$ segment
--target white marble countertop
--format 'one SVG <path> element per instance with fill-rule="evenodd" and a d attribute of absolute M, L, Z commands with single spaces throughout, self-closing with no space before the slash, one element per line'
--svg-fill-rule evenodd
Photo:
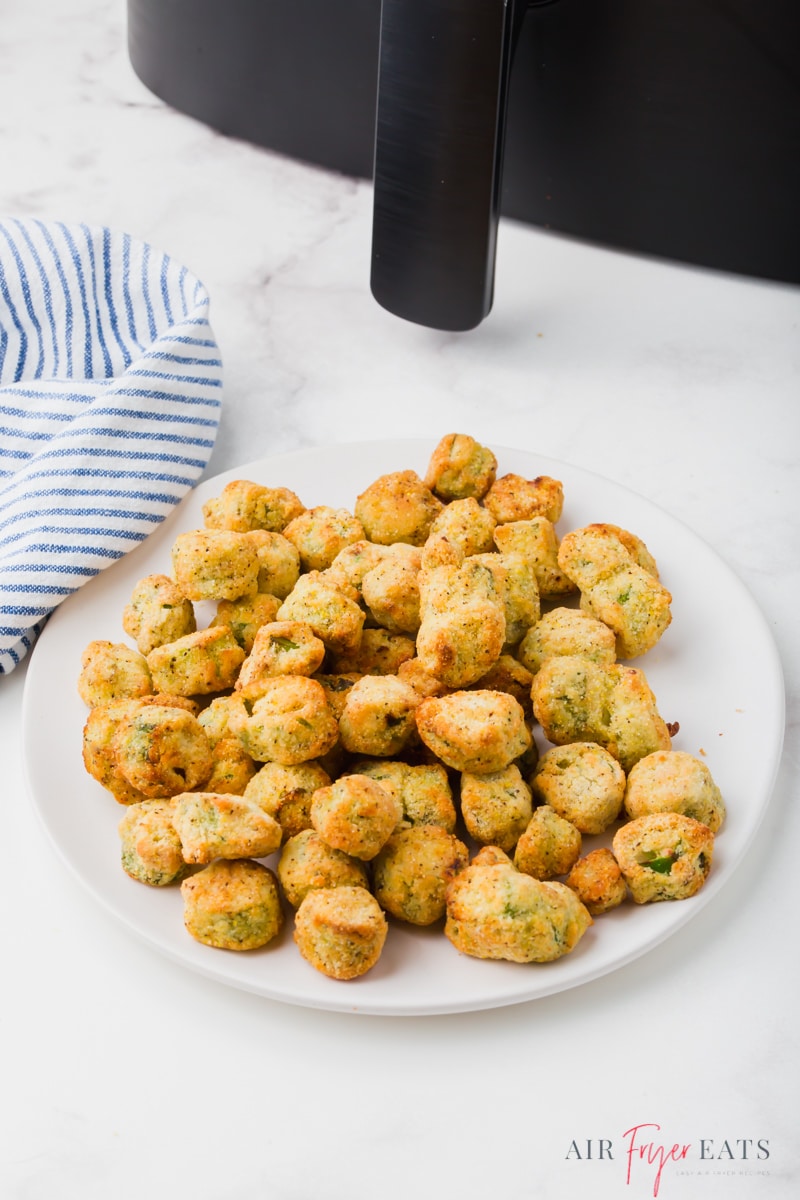
<path fill-rule="evenodd" d="M 225 365 L 225 407 L 210 474 L 272 452 L 328 443 L 463 430 L 495 446 L 516 445 L 606 475 L 664 507 L 707 541 L 749 587 L 773 632 L 785 672 L 788 720 L 783 760 L 768 814 L 735 878 L 679 935 L 610 976 L 543 1000 L 483 1013 L 421 1018 L 358 1018 L 276 1004 L 192 975 L 134 939 L 100 908 L 53 854 L 26 797 L 19 748 L 24 666 L 0 683 L 0 751 L 4 768 L 3 970 L 0 1194 L 10 1200 L 133 1200 L 145 1192 L 183 1192 L 197 1200 L 300 1200 L 427 1195 L 627 1198 L 654 1196 L 658 1152 L 627 1165 L 625 1132 L 639 1123 L 654 1146 L 691 1145 L 685 1160 L 666 1162 L 659 1181 L 662 1200 L 786 1200 L 798 1187 L 798 954 L 794 923 L 798 817 L 800 639 L 797 632 L 800 298 L 797 289 L 628 256 L 503 222 L 493 313 L 476 332 L 450 336 L 404 324 L 377 308 L 367 289 L 371 188 L 228 140 L 164 106 L 140 84 L 127 61 L 123 0 L 0 1 L 0 213 L 112 225 L 167 250 L 205 281 Z"/>

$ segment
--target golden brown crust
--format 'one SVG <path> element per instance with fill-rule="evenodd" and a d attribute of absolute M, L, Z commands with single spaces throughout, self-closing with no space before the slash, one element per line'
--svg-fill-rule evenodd
<path fill-rule="evenodd" d="M 592 916 L 600 915 L 617 907 L 627 899 L 627 886 L 618 864 L 609 848 L 597 848 L 578 860 L 564 881 L 566 886 L 573 890 Z"/>
<path fill-rule="evenodd" d="M 309 892 L 314 890 L 344 886 L 370 888 L 367 870 L 362 861 L 328 845 L 316 831 L 310 828 L 298 832 L 287 840 L 283 848 L 278 862 L 277 873 L 284 894 L 291 907 L 298 908 Z"/>
<path fill-rule="evenodd" d="M 460 789 L 461 815 L 468 833 L 478 844 L 493 845 L 507 852 L 512 851 L 527 827 L 532 815 L 531 792 L 517 765 L 512 764 L 502 770 L 478 775 L 462 773 Z"/>
<path fill-rule="evenodd" d="M 259 593 L 269 594 L 283 600 L 292 590 L 300 574 L 300 555 L 295 545 L 283 534 L 262 529 L 248 531 L 246 537 L 255 548 L 258 560 L 257 588 Z"/>
<path fill-rule="evenodd" d="M 178 535 L 172 547 L 172 560 L 173 574 L 178 587 L 184 596 L 193 601 L 210 600 L 232 600 L 257 593 L 258 587 L 259 560 L 255 545 L 245 534 L 226 530 L 195 530 Z"/>
<path fill-rule="evenodd" d="M 291 490 L 283 487 L 271 488 L 245 480 L 234 480 L 226 485 L 219 496 L 211 499 L 202 507 L 206 528 L 244 532 L 258 529 L 279 532 L 294 518 L 305 510 L 301 501 Z"/>
<path fill-rule="evenodd" d="M 358 496 L 355 506 L 355 515 L 361 522 L 369 540 L 381 545 L 388 545 L 399 542 L 421 547 L 427 538 L 433 521 L 442 509 L 442 503 L 412 469 L 382 475 Z"/>
<path fill-rule="evenodd" d="M 687 752 L 670 750 L 654 752 L 638 761 L 629 773 L 624 797 L 625 809 L 629 817 L 635 818 L 652 813 L 669 811 L 681 813 L 703 823 L 715 834 L 722 826 L 725 816 L 724 800 L 707 765 Z"/>
<path fill-rule="evenodd" d="M 184 636 L 176 641 L 156 648 L 148 655 L 147 662 L 156 691 L 187 696 L 204 695 L 233 688 L 246 654 L 236 640 L 229 626 L 220 624 Z"/>
<path fill-rule="evenodd" d="M 669 729 L 657 710 L 655 698 L 641 670 L 616 664 L 599 664 L 578 656 L 562 655 L 547 658 L 534 678 L 532 693 L 534 713 L 548 741 L 560 746 L 575 742 L 595 742 L 605 747 L 627 771 L 641 758 L 657 749 L 669 749 L 671 745 Z"/>
<path fill-rule="evenodd" d="M 308 893 L 296 912 L 294 938 L 303 958 L 318 971 L 337 980 L 350 980 L 362 976 L 378 962 L 387 934 L 386 918 L 374 897 L 364 887 L 343 887 L 315 889 Z"/>
<path fill-rule="evenodd" d="M 311 828 L 310 809 L 314 791 L 331 783 L 331 777 L 317 761 L 313 760 L 304 763 L 286 766 L 273 762 L 264 764 L 248 783 L 244 793 L 246 798 L 258 804 L 281 825 L 284 841 L 302 831 Z"/>
<path fill-rule="evenodd" d="M 313 571 L 300 577 L 289 596 L 284 600 L 278 612 L 278 620 L 298 621 L 307 624 L 328 649 L 335 653 L 356 651 L 361 643 L 365 614 L 354 597 L 338 587 L 332 585 L 323 573 Z"/>
<path fill-rule="evenodd" d="M 482 499 L 496 478 L 497 461 L 493 452 L 469 435 L 452 433 L 442 437 L 431 455 L 425 475 L 425 484 L 443 501 L 453 501 L 464 498 Z"/>
<path fill-rule="evenodd" d="M 479 862 L 485 851 L 453 880 L 447 890 L 447 912 L 445 935 L 460 952 L 479 958 L 508 960 L 523 963 L 552 961 L 572 951 L 592 922 L 592 918 L 573 892 L 561 884 L 541 881 L 516 870 L 508 860 L 491 861 L 491 852 Z"/>
<path fill-rule="evenodd" d="M 254 596 L 232 601 L 218 601 L 216 614 L 210 622 L 208 627 L 228 626 L 236 642 L 248 655 L 251 651 L 256 635 L 260 626 L 275 621 L 281 601 L 274 595 L 259 592 Z"/>
<path fill-rule="evenodd" d="M 333 748 L 339 737 L 338 724 L 328 704 L 322 685 L 307 677 L 286 675 L 264 680 L 260 697 L 252 703 L 243 700 L 231 720 L 231 728 L 252 758 L 259 762 L 273 761 L 289 766 L 319 758 Z"/>
<path fill-rule="evenodd" d="M 160 887 L 179 882 L 185 875 L 188 869 L 183 857 L 180 839 L 173 825 L 170 802 L 165 800 L 145 800 L 128 808 L 118 827 L 121 845 L 121 862 L 123 869 L 131 878 L 151 886 Z"/>
<path fill-rule="evenodd" d="M 284 919 L 275 874 L 262 864 L 247 860 L 217 860 L 183 881 L 181 888 L 184 904 L 184 922 L 187 930 L 198 942 L 217 948 L 238 951 L 258 949 L 274 940 L 282 928 Z"/>
<path fill-rule="evenodd" d="M 424 743 L 446 765 L 455 770 L 475 774 L 503 770 L 528 749 L 532 736 L 526 725 L 522 708 L 514 698 L 506 693 L 487 690 L 455 691 L 442 697 L 432 697 L 421 702 L 416 712 L 417 729 Z"/>
<path fill-rule="evenodd" d="M 338 674 L 377 675 L 393 675 L 397 673 L 401 665 L 415 655 L 415 644 L 413 638 L 381 628 L 364 628 L 358 649 L 339 652 L 334 651 L 329 655 L 331 670 Z"/>
<path fill-rule="evenodd" d="M 657 643 L 671 622 L 671 595 L 656 577 L 640 566 L 620 538 L 613 531 L 614 527 L 595 524 L 568 533 L 562 540 L 558 558 L 560 567 L 580 590 L 582 607 L 613 630 L 616 636 L 618 657 L 627 659 L 643 655 Z"/>
<path fill-rule="evenodd" d="M 78 693 L 85 704 L 91 709 L 120 700 L 135 699 L 152 693 L 154 689 L 147 661 L 142 655 L 122 643 L 115 643 L 105 640 L 94 640 L 82 651 L 81 670 L 78 681 Z"/>
<path fill-rule="evenodd" d="M 373 866 L 375 895 L 382 908 L 396 918 L 418 926 L 429 926 L 445 916 L 445 897 L 447 885 L 467 865 L 469 858 L 467 848 L 460 840 L 440 827 L 429 825 L 419 825 L 395 832 L 376 857 Z"/>
<path fill-rule="evenodd" d="M 363 861 L 373 859 L 400 823 L 403 814 L 402 805 L 393 792 L 366 775 L 342 775 L 330 785 L 316 790 L 312 798 L 310 817 L 313 828 L 332 847 Z"/>
<path fill-rule="evenodd" d="M 613 837 L 612 849 L 634 901 L 639 904 L 692 897 L 703 885 L 711 867 L 715 835 L 704 824 L 678 813 L 668 812 L 651 814 L 633 819 L 621 827 Z"/>
<path fill-rule="evenodd" d="M 246 699 L 257 699 L 262 693 L 264 682 L 277 676 L 288 675 L 311 676 L 320 668 L 325 657 L 325 645 L 314 633 L 310 626 L 303 622 L 283 620 L 270 622 L 258 629 L 251 651 L 241 668 L 234 688 Z"/>
<path fill-rule="evenodd" d="M 605 831 L 619 816 L 625 794 L 626 776 L 619 762 L 606 750 L 595 743 L 576 742 L 549 750 L 542 756 L 531 779 L 532 790 L 539 803 L 547 804 L 561 816 L 570 821 L 582 834 L 596 835 Z"/>
<path fill-rule="evenodd" d="M 364 540 L 365 532 L 361 522 L 345 508 L 335 509 L 325 504 L 307 510 L 292 520 L 283 531 L 283 536 L 293 544 L 298 552 L 302 569 L 306 572 L 313 570 L 322 571 L 331 566 L 339 553 L 346 547 Z"/>
<path fill-rule="evenodd" d="M 206 864 L 215 859 L 265 858 L 280 847 L 282 832 L 278 822 L 254 801 L 242 796 L 197 791 L 181 793 L 172 799 L 172 821 L 181 842 L 183 857 L 187 863 Z"/>
<path fill-rule="evenodd" d="M 148 798 L 167 798 L 186 790 L 200 787 L 208 780 L 212 769 L 212 755 L 210 742 L 197 718 L 180 708 L 153 705 L 139 707 L 120 721 L 113 736 L 111 746 L 117 768 L 127 782 Z"/>
<path fill-rule="evenodd" d="M 599 620 L 583 610 L 558 607 L 544 614 L 526 633 L 516 651 L 518 659 L 533 675 L 537 673 L 545 659 L 553 655 L 581 656 L 595 662 L 612 663 L 616 661 L 616 640 L 613 631 Z"/>
<path fill-rule="evenodd" d="M 497 479 L 484 498 L 484 505 L 492 514 L 499 525 L 544 516 L 553 524 L 557 523 L 562 513 L 564 499 L 562 481 L 543 475 L 528 481 L 518 474 L 510 473 Z"/>
<path fill-rule="evenodd" d="M 339 721 L 339 731 L 342 744 L 349 753 L 379 757 L 393 757 L 400 753 L 409 743 L 416 733 L 415 712 L 419 702 L 417 694 L 396 676 L 367 675 L 358 680 L 348 691 Z"/>
<path fill-rule="evenodd" d="M 561 595 L 575 591 L 575 584 L 563 573 L 558 564 L 558 540 L 553 522 L 543 516 L 497 525 L 494 534 L 494 542 L 502 553 L 520 553 L 533 565 L 539 590 L 541 596 Z"/>
<path fill-rule="evenodd" d="M 580 857 L 582 842 L 581 834 L 571 822 L 562 817 L 546 804 L 535 809 L 527 826 L 517 842 L 513 861 L 517 869 L 539 880 L 549 880 L 568 873 Z"/>
<path fill-rule="evenodd" d="M 129 603 L 122 612 L 122 628 L 136 642 L 139 652 L 145 656 L 155 647 L 172 641 L 196 630 L 196 621 L 192 602 L 185 597 L 172 579 L 162 574 L 151 574 L 139 580 L 135 586 Z"/>

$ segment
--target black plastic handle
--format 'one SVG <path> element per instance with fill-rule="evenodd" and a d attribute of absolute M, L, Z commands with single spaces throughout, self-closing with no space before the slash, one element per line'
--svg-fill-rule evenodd
<path fill-rule="evenodd" d="M 525 8 L 524 0 L 383 0 L 382 6 L 376 138 L 371 288 L 380 305 L 404 319 L 443 330 L 467 330 L 474 327 L 491 311 L 507 88 L 514 37 Z"/>

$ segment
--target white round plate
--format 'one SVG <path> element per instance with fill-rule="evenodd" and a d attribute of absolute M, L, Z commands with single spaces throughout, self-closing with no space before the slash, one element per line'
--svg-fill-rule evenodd
<path fill-rule="evenodd" d="M 323 503 L 352 510 L 357 495 L 380 474 L 411 468 L 423 476 L 434 443 L 416 440 L 339 445 L 276 456 L 229 471 L 198 486 L 147 541 L 65 601 L 49 621 L 31 657 L 26 683 L 23 718 L 24 755 L 30 794 L 57 851 L 99 902 L 135 934 L 190 969 L 225 983 L 284 1002 L 323 1009 L 389 1015 L 433 1014 L 485 1009 L 533 999 L 586 983 L 635 959 L 681 929 L 725 886 L 752 841 L 769 800 L 781 752 L 784 724 L 784 689 L 779 659 L 766 623 L 743 584 L 703 541 L 658 507 L 602 477 L 520 450 L 496 448 L 500 473 L 555 476 L 564 482 L 565 506 L 560 533 L 597 520 L 615 523 L 641 536 L 658 561 L 661 578 L 673 594 L 673 622 L 660 642 L 641 662 L 664 720 L 681 724 L 673 746 L 703 757 L 727 800 L 728 819 L 717 837 L 714 864 L 706 885 L 694 899 L 638 907 L 631 902 L 597 919 L 572 954 L 550 964 L 518 964 L 474 960 L 456 952 L 439 928 L 420 930 L 392 921 L 383 956 L 366 976 L 347 983 L 330 980 L 305 963 L 293 943 L 291 918 L 277 942 L 261 950 L 242 953 L 215 950 L 196 943 L 184 929 L 179 888 L 153 889 L 131 880 L 120 868 L 117 825 L 124 810 L 83 769 L 81 747 L 86 711 L 75 690 L 83 648 L 93 639 L 124 640 L 120 617 L 136 581 L 150 572 L 170 573 L 170 548 L 177 533 L 202 526 L 202 504 L 235 477 L 293 489 L 309 507 Z"/>

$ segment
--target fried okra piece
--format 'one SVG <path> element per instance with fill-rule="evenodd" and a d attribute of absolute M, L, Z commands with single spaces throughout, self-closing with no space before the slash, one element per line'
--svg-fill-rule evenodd
<path fill-rule="evenodd" d="M 596 835 L 605 831 L 619 816 L 625 795 L 626 777 L 621 765 L 607 750 L 593 742 L 576 742 L 548 750 L 541 758 L 531 780 L 533 793 L 539 803 L 548 805 L 564 818 L 571 822 L 582 834 Z"/>
<path fill-rule="evenodd" d="M 410 687 L 395 676 L 365 675 L 354 684 L 347 693 L 339 722 L 339 730 L 342 744 L 347 752 L 376 757 L 394 757 L 404 749 L 416 733 L 415 711 L 419 702 L 417 695 Z"/>
<path fill-rule="evenodd" d="M 172 820 L 181 842 L 183 856 L 186 863 L 205 864 L 217 859 L 259 858 L 268 856 L 279 848 L 282 837 L 281 828 L 277 821 L 254 801 L 241 796 L 196 791 L 181 793 L 172 799 Z"/>
<path fill-rule="evenodd" d="M 283 675 L 310 676 L 320 668 L 325 656 L 325 646 L 306 623 L 294 621 L 276 621 L 261 627 L 257 634 L 251 651 L 241 668 L 236 683 L 236 689 L 245 699 L 257 699 L 262 693 L 263 685 L 266 680 Z"/>
<path fill-rule="evenodd" d="M 143 801 L 146 797 L 139 789 L 130 784 L 120 771 L 114 741 L 118 728 L 122 721 L 149 704 L 181 708 L 197 716 L 197 704 L 183 697 L 155 695 L 132 700 L 123 700 L 95 707 L 89 714 L 83 730 L 83 759 L 86 770 L 91 776 L 112 794 L 117 802 L 127 805 Z"/>
<path fill-rule="evenodd" d="M 212 771 L 204 786 L 204 790 L 215 793 L 237 795 L 243 795 L 256 773 L 256 764 L 244 748 L 240 740 L 229 727 L 229 718 L 232 711 L 237 712 L 241 709 L 235 696 L 216 697 L 199 715 L 198 720 L 208 736 L 212 749 Z"/>
<path fill-rule="evenodd" d="M 420 624 L 420 598 L 418 580 L 419 569 L 411 559 L 397 555 L 388 555 L 364 576 L 362 588 L 363 599 L 375 621 L 389 631 L 402 634 L 416 634 Z"/>
<path fill-rule="evenodd" d="M 277 868 L 278 878 L 287 902 L 297 909 L 310 891 L 323 888 L 348 887 L 361 887 L 369 890 L 369 880 L 367 869 L 362 861 L 328 845 L 315 830 L 309 828 L 299 832 L 287 840 L 281 852 Z"/>
<path fill-rule="evenodd" d="M 558 882 L 541 881 L 517 870 L 506 856 L 496 848 L 487 847 L 447 886 L 445 935 L 459 952 L 482 959 L 505 960 L 522 963 L 553 961 L 572 951 L 592 923 L 592 918 L 573 891 Z"/>
<path fill-rule="evenodd" d="M 360 521 L 369 540 L 380 545 L 388 545 L 399 542 L 421 547 L 427 539 L 432 522 L 442 509 L 442 503 L 412 469 L 379 476 L 358 498 L 355 505 L 355 515 Z"/>
<path fill-rule="evenodd" d="M 628 659 L 643 655 L 657 643 L 671 622 L 671 594 L 656 578 L 638 564 L 621 540 L 607 527 L 595 525 L 573 531 L 563 537 L 559 551 L 559 564 L 580 590 L 582 608 L 611 628 L 615 632 L 618 657 Z"/>
<path fill-rule="evenodd" d="M 148 654 L 147 662 L 156 691 L 188 696 L 203 695 L 226 690 L 234 686 L 241 666 L 245 659 L 245 652 L 236 640 L 228 625 L 211 626 L 185 636 L 172 643 L 157 647 Z"/>
<path fill-rule="evenodd" d="M 184 923 L 189 934 L 201 943 L 216 948 L 238 951 L 252 950 L 265 946 L 275 939 L 282 929 L 284 919 L 276 877 L 272 871 L 261 863 L 245 859 L 229 860 L 221 859 L 210 864 L 188 878 L 180 885 L 184 904 Z"/>
<path fill-rule="evenodd" d="M 122 700 L 94 707 L 90 712 L 84 725 L 82 750 L 84 766 L 89 774 L 113 795 L 117 802 L 126 805 L 135 804 L 145 799 L 144 794 L 128 782 L 119 770 L 114 740 L 119 724 L 128 716 L 137 711 L 140 706 L 137 700 Z"/>
<path fill-rule="evenodd" d="M 131 878 L 154 887 L 166 886 L 181 881 L 188 869 L 183 857 L 180 839 L 172 823 L 170 802 L 166 800 L 147 800 L 129 807 L 118 826 L 121 845 L 121 862 L 123 869 Z"/>
<path fill-rule="evenodd" d="M 460 790 L 461 812 L 468 834 L 479 844 L 494 845 L 507 852 L 512 851 L 527 827 L 533 812 L 530 789 L 525 782 L 519 769 L 514 763 L 502 770 L 478 775 L 462 773 Z"/>
<path fill-rule="evenodd" d="M 337 587 L 332 586 L 321 572 L 312 571 L 300 577 L 291 593 L 283 602 L 278 612 L 278 620 L 298 621 L 307 624 L 328 649 L 335 653 L 356 651 L 360 645 L 365 618 L 365 614 L 357 600 L 357 593 L 349 594 Z"/>
<path fill-rule="evenodd" d="M 394 794 L 375 780 L 363 775 L 344 775 L 328 786 L 316 790 L 312 799 L 310 814 L 312 826 L 328 845 L 363 861 L 372 859 L 387 841 L 402 820 L 402 805 Z"/>
<path fill-rule="evenodd" d="M 581 834 L 571 822 L 560 816 L 548 805 L 543 805 L 535 809 L 526 828 L 518 840 L 514 854 L 514 865 L 521 871 L 539 880 L 549 880 L 568 873 L 580 857 L 582 846 Z"/>
<path fill-rule="evenodd" d="M 255 544 L 247 535 L 227 530 L 197 530 L 179 534 L 173 545 L 171 554 L 173 574 L 179 590 L 190 600 L 231 600 L 254 594 L 258 591 L 259 560 Z"/>
<path fill-rule="evenodd" d="M 446 769 L 439 763 L 410 764 L 400 761 L 377 759 L 357 761 L 351 768 L 352 773 L 366 775 L 376 780 L 395 794 L 402 806 L 403 813 L 402 826 L 432 825 L 438 826 L 451 833 L 455 830 L 457 816 L 452 793 Z"/>
<path fill-rule="evenodd" d="M 322 571 L 331 566 L 339 552 L 347 546 L 364 540 L 365 532 L 361 522 L 345 508 L 336 509 L 326 505 L 319 505 L 307 510 L 295 518 L 285 527 L 283 534 L 298 550 L 302 571 Z"/>
<path fill-rule="evenodd" d="M 417 926 L 428 926 L 445 916 L 445 895 L 448 884 L 469 862 L 468 848 L 453 834 L 433 825 L 419 825 L 395 832 L 375 858 L 373 863 L 374 893 L 381 907 L 395 917 Z"/>
<path fill-rule="evenodd" d="M 483 507 L 473 498 L 456 499 L 447 504 L 433 522 L 426 547 L 431 540 L 443 537 L 465 557 L 475 554 L 492 552 L 494 546 L 495 520 L 491 513 Z"/>
<path fill-rule="evenodd" d="M 91 709 L 123 699 L 133 699 L 151 694 L 154 690 L 147 661 L 142 655 L 122 643 L 115 643 L 105 640 L 93 640 L 83 651 L 77 688 L 80 698 Z"/>
<path fill-rule="evenodd" d="M 544 516 L 553 524 L 557 523 L 563 511 L 563 487 L 561 481 L 543 475 L 528 481 L 518 474 L 510 473 L 497 479 L 484 498 L 483 504 L 491 513 L 499 525 Z"/>
<path fill-rule="evenodd" d="M 498 525 L 494 532 L 494 542 L 501 553 L 519 553 L 534 566 L 540 597 L 567 594 L 575 591 L 575 584 L 563 573 L 558 564 L 558 541 L 554 524 L 543 515 L 526 520 L 514 521 Z"/>
<path fill-rule="evenodd" d="M 367 627 L 363 631 L 358 649 L 339 652 L 329 654 L 331 669 L 341 675 L 355 674 L 359 676 L 366 675 L 395 675 L 403 663 L 415 656 L 415 643 L 413 638 L 403 634 L 393 633 L 386 629 Z"/>
<path fill-rule="evenodd" d="M 528 630 L 516 651 L 518 659 L 533 675 L 537 673 L 545 659 L 554 655 L 581 656 L 600 663 L 612 663 L 616 661 L 616 640 L 613 631 L 601 621 L 582 610 L 560 607 L 543 614 L 534 626 Z"/>
<path fill-rule="evenodd" d="M 362 887 L 342 887 L 312 889 L 299 906 L 295 918 L 294 939 L 303 958 L 323 975 L 339 980 L 350 980 L 361 976 L 374 967 L 379 960 L 387 935 L 387 922 L 379 904 L 368 890 Z"/>
<path fill-rule="evenodd" d="M 251 531 L 247 534 L 247 538 L 256 550 L 259 566 L 257 580 L 258 592 L 272 595 L 281 600 L 288 596 L 296 583 L 300 573 L 300 556 L 296 546 L 283 534 L 260 529 Z"/>
<path fill-rule="evenodd" d="M 498 582 L 498 574 L 483 563 L 468 558 L 461 567 L 439 567 L 420 575 L 421 622 L 416 641 L 417 655 L 424 669 L 450 687 L 464 688 L 477 681 L 499 659 L 506 638 L 505 591 Z"/>
<path fill-rule="evenodd" d="M 323 573 L 325 581 L 331 586 L 340 588 L 347 593 L 349 589 L 354 589 L 360 596 L 364 576 L 382 561 L 385 556 L 390 553 L 391 547 L 378 545 L 363 538 L 346 546 L 338 553 L 331 564 Z"/>
<path fill-rule="evenodd" d="M 623 825 L 613 837 L 612 849 L 634 901 L 639 904 L 688 898 L 697 893 L 704 884 L 712 864 L 714 835 L 706 825 L 680 813 L 666 812 L 637 817 Z"/>
<path fill-rule="evenodd" d="M 488 566 L 495 576 L 498 589 L 503 598 L 505 617 L 505 642 L 507 646 L 515 646 L 540 617 L 540 598 L 536 576 L 533 564 L 518 553 L 490 553 L 473 556 L 470 560 Z"/>
<path fill-rule="evenodd" d="M 138 581 L 134 588 L 130 602 L 123 611 L 122 620 L 123 629 L 136 642 L 139 652 L 145 656 L 156 647 L 173 641 L 196 630 L 196 620 L 193 605 L 181 592 L 173 580 L 162 574 L 151 574 Z"/>
<path fill-rule="evenodd" d="M 196 717 L 182 708 L 157 705 L 140 706 L 120 722 L 112 739 L 112 748 L 119 771 L 130 784 L 148 798 L 167 798 L 187 790 L 203 786 L 209 778 L 212 768 L 212 753 L 209 739 Z"/>
<path fill-rule="evenodd" d="M 305 511 L 304 505 L 292 491 L 284 487 L 270 488 L 245 480 L 233 480 L 226 485 L 219 496 L 211 499 L 202 508 L 206 528 L 244 532 L 261 529 L 280 533 L 290 521 Z"/>
<path fill-rule="evenodd" d="M 256 634 L 261 626 L 275 621 L 281 601 L 275 595 L 259 592 L 254 596 L 232 601 L 220 601 L 217 606 L 217 612 L 208 627 L 227 626 L 238 644 L 247 655 L 251 652 Z"/>
<path fill-rule="evenodd" d="M 280 824 L 284 842 L 300 832 L 311 828 L 310 809 L 314 791 L 331 784 L 331 777 L 317 761 L 308 762 L 287 766 L 274 762 L 265 763 L 249 782 L 244 793 L 245 798 L 256 803 Z"/>
<path fill-rule="evenodd" d="M 610 849 L 604 847 L 593 850 L 576 862 L 564 881 L 565 885 L 573 890 L 592 916 L 598 916 L 619 906 L 627 897 L 627 886 L 614 856 Z"/>
<path fill-rule="evenodd" d="M 670 729 L 658 712 L 655 699 L 642 670 L 617 664 L 599 664 L 581 657 L 564 655 L 547 658 L 534 678 L 532 696 L 534 712 L 547 740 L 559 746 L 581 741 L 593 741 L 603 746 L 618 760 L 627 773 L 639 759 L 657 750 L 671 748 Z"/>
<path fill-rule="evenodd" d="M 496 478 L 497 461 L 493 452 L 468 435 L 453 433 L 444 436 L 434 450 L 429 461 L 424 482 L 443 501 L 453 501 L 465 498 L 482 499 Z"/>
<path fill-rule="evenodd" d="M 204 786 L 207 791 L 223 794 L 243 795 L 247 786 L 256 773 L 256 765 L 244 749 L 238 738 L 231 737 L 217 741 L 212 747 L 212 771 Z"/>
<path fill-rule="evenodd" d="M 608 523 L 594 523 L 588 528 L 612 535 L 619 539 L 637 563 L 641 567 L 655 578 L 660 578 L 656 561 L 644 542 L 636 535 L 614 524 Z"/>
<path fill-rule="evenodd" d="M 421 740 L 445 765 L 457 771 L 477 774 L 503 770 L 528 750 L 532 739 L 520 704 L 507 693 L 485 690 L 456 691 L 441 697 L 432 697 L 422 701 L 416 711 L 416 723 Z"/>
<path fill-rule="evenodd" d="M 278 676 L 264 681 L 261 696 L 253 702 L 243 700 L 231 719 L 231 728 L 252 758 L 260 762 L 274 761 L 289 766 L 319 758 L 333 748 L 339 737 L 337 722 L 329 706 L 322 686 L 314 680 L 300 676 Z"/>
<path fill-rule="evenodd" d="M 632 768 L 628 776 L 624 799 L 625 810 L 631 819 L 658 812 L 677 812 L 701 822 L 716 834 L 725 819 L 725 805 L 721 792 L 705 762 L 686 752 L 670 750 L 655 752 L 639 760 Z"/>

